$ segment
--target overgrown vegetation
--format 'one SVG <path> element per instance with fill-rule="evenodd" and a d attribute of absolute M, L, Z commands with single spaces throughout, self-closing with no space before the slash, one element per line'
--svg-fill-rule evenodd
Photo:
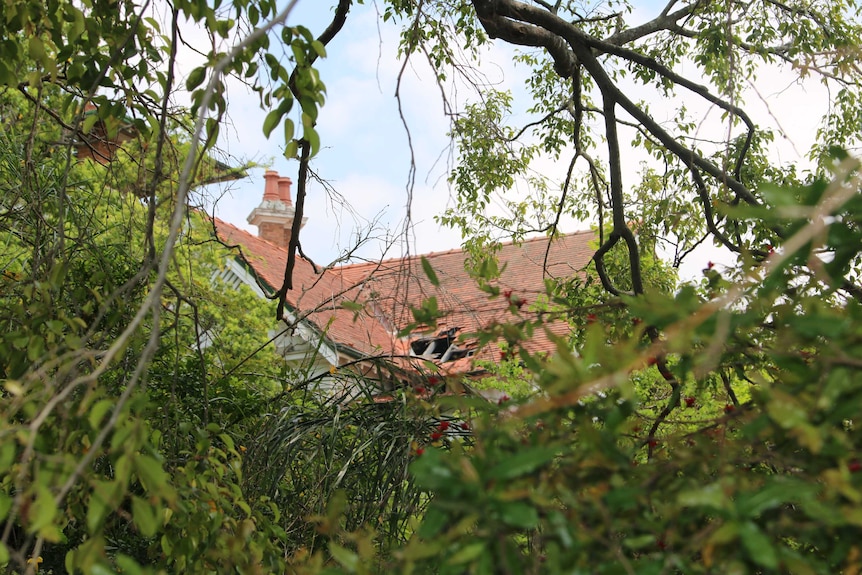
<path fill-rule="evenodd" d="M 321 143 L 314 127 L 326 93 L 314 63 L 347 22 L 351 1 L 336 2 L 331 25 L 318 35 L 288 20 L 295 1 L 280 9 L 270 0 L 237 0 L 225 6 L 173 1 L 168 18 L 154 19 L 148 2 L 7 1 L 0 23 L 0 395 L 0 563 L 8 572 L 241 573 L 775 573 L 852 575 L 862 570 L 862 325 L 860 164 L 851 154 L 859 135 L 857 47 L 861 33 L 856 2 L 669 2 L 648 24 L 630 24 L 625 2 L 385 1 L 382 18 L 403 23 L 403 57 L 425 56 L 444 83 L 492 37 L 523 47 L 516 59 L 531 69 L 528 127 L 507 126 L 513 96 L 484 90 L 451 126 L 460 154 L 451 179 L 458 205 L 440 220 L 463 231 L 479 277 L 494 298 L 493 240 L 540 230 L 553 236 L 563 215 L 592 218 L 600 232 L 595 259 L 583 275 L 547 285 L 546 313 L 507 325 L 506 362 L 493 374 L 513 391 L 510 400 L 492 404 L 469 396 L 434 397 L 399 388 L 382 404 L 363 392 L 348 404 L 308 393 L 308 374 L 288 371 L 266 344 L 288 291 L 299 228 L 294 231 L 285 283 L 273 305 L 219 283 L 217 271 L 235 253 L 215 240 L 206 215 L 196 210 L 193 189 L 218 173 L 209 157 L 227 103 L 225 73 L 247 78 L 269 112 L 262 131 L 284 130 L 287 155 L 298 158 L 297 222 L 310 163 Z M 767 151 L 776 134 L 759 129 L 738 97 L 763 70 L 783 63 L 801 80 L 825 82 L 835 92 L 805 166 L 777 166 Z M 700 100 L 724 113 L 720 139 L 708 139 L 685 109 L 660 123 L 623 81 L 664 94 Z M 181 23 L 188 18 L 206 29 L 212 41 L 205 63 L 181 80 L 175 76 Z M 736 254 L 731 266 L 703 265 L 703 280 L 677 285 L 672 270 L 706 240 Z M 554 318 L 572 326 L 552 355 L 532 355 L 520 344 Z M 653 160 L 633 182 L 626 183 L 623 125 Z M 73 150 L 98 132 L 103 141 L 129 139 L 98 162 L 79 162 Z M 485 211 L 518 180 L 532 187 L 531 200 L 507 198 L 508 216 Z M 190 115 L 171 106 L 178 83 L 191 91 Z M 536 173 L 530 166 L 544 157 L 558 160 L 560 174 Z M 358 387 L 372 384 L 338 371 Z"/>

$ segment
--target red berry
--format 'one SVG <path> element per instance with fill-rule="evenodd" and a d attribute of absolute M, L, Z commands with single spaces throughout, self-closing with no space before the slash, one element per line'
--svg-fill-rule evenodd
<path fill-rule="evenodd" d="M 427 389 L 421 386 L 419 386 L 415 388 L 415 390 L 416 394 L 421 395 L 425 394 L 426 390 Z"/>
<path fill-rule="evenodd" d="M 596 314 L 592 313 L 588 313 L 590 314 L 587 314 L 586 319 L 588 324 L 591 324 L 596 322 L 598 318 L 597 318 Z"/>
<path fill-rule="evenodd" d="M 524 305 L 526 304 L 526 299 L 520 298 L 519 298 L 511 302 L 519 309 Z"/>
<path fill-rule="evenodd" d="M 440 439 L 442 437 L 442 433 L 438 431 L 434 431 L 436 432 L 431 433 L 430 437 L 432 441 L 436 441 Z"/>
<path fill-rule="evenodd" d="M 415 455 L 418 456 L 419 456 L 423 455 L 424 451 L 424 448 L 417 448 L 415 451 Z"/>
<path fill-rule="evenodd" d="M 462 422 L 459 427 L 463 430 L 468 431 L 466 430 L 470 430 L 470 424 L 467 422 Z"/>
<path fill-rule="evenodd" d="M 499 398 L 498 403 L 498 404 L 502 404 L 509 401 L 510 399 L 510 397 L 506 394 L 504 394 Z"/>
<path fill-rule="evenodd" d="M 713 269 L 715 264 L 711 261 L 709 261 L 707 265 L 707 269 Z"/>
<path fill-rule="evenodd" d="M 848 463 L 848 470 L 852 473 L 856 473 L 862 471 L 862 463 L 858 460 L 854 460 Z"/>
<path fill-rule="evenodd" d="M 694 407 L 696 402 L 696 398 L 692 396 L 689 396 L 685 398 L 685 402 L 686 406 L 690 408 Z"/>
<path fill-rule="evenodd" d="M 658 539 L 657 544 L 658 548 L 663 551 L 667 549 L 667 544 L 665 540 L 663 539 Z"/>
<path fill-rule="evenodd" d="M 509 290 L 504 290 L 502 293 L 503 297 L 511 301 L 512 291 L 511 289 L 507 289 Z"/>
<path fill-rule="evenodd" d="M 655 448 L 658 444 L 658 440 L 654 439 L 650 439 L 648 442 L 648 446 L 651 448 Z"/>
<path fill-rule="evenodd" d="M 450 422 L 448 421 L 441 421 L 439 424 L 438 428 L 440 431 L 444 431 L 448 430 L 450 426 Z"/>
<path fill-rule="evenodd" d="M 436 376 L 432 376 L 428 378 L 428 384 L 434 386 L 439 384 L 440 383 L 440 379 Z"/>
<path fill-rule="evenodd" d="M 724 411 L 727 415 L 728 414 L 732 413 L 735 409 L 735 406 L 732 404 L 728 404 L 724 407 Z"/>
<path fill-rule="evenodd" d="M 500 359 L 502 360 L 506 360 L 508 356 L 507 352 L 503 351 L 501 351 L 500 354 Z"/>
<path fill-rule="evenodd" d="M 647 365 L 650 366 L 656 365 L 657 361 L 658 361 L 656 357 L 649 357 L 647 360 Z"/>

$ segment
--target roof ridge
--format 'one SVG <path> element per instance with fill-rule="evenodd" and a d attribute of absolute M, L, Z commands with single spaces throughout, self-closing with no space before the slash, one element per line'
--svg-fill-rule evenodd
<path fill-rule="evenodd" d="M 329 270 L 340 269 L 338 270 L 356 269 L 365 266 L 373 266 L 417 260 L 423 257 L 436 257 L 456 254 L 465 252 L 462 247 L 436 252 L 429 252 L 405 256 L 398 256 L 382 259 L 348 263 L 333 266 L 325 265 L 321 269 Z M 227 226 L 250 237 L 267 244 L 278 250 L 284 251 L 286 256 L 287 249 L 215 216 L 209 216 L 219 224 Z M 531 243 L 541 241 L 555 240 L 585 234 L 594 234 L 594 230 L 580 230 L 562 234 L 553 237 L 543 236 L 523 239 L 519 244 Z M 505 242 L 499 242 L 502 248 L 515 245 L 515 239 Z"/>
<path fill-rule="evenodd" d="M 395 262 L 400 262 L 406 260 L 415 260 L 422 257 L 433 257 L 463 253 L 464 251 L 463 247 L 435 252 L 434 251 L 406 256 L 394 257 L 385 259 L 345 264 L 337 266 L 336 267 L 340 269 L 363 266 L 364 265 L 378 265 Z M 518 243 L 521 244 L 530 243 L 539 241 L 554 240 L 585 234 L 595 234 L 594 230 L 579 230 L 573 232 L 561 234 L 551 238 L 546 236 L 527 238 Z M 502 247 L 511 246 L 515 245 L 515 240 L 504 242 L 499 242 Z"/>

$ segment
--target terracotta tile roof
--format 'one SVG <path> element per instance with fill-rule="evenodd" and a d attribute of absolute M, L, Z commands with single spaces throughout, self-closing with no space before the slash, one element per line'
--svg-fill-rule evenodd
<path fill-rule="evenodd" d="M 287 294 L 287 304 L 299 316 L 309 321 L 337 347 L 354 355 L 409 355 L 409 338 L 398 338 L 396 333 L 414 320 L 409 306 L 419 306 L 426 297 L 435 296 L 443 315 L 435 332 L 460 327 L 459 333 L 471 333 L 494 323 L 516 320 L 505 297 L 489 298 L 464 269 L 466 255 L 460 250 L 423 254 L 435 271 L 440 283 L 434 287 L 422 269 L 420 256 L 340 266 L 315 272 L 310 262 L 298 256 L 294 273 L 294 289 Z M 527 317 L 529 305 L 545 293 L 544 277 L 570 277 L 581 274 L 594 252 L 589 243 L 596 237 L 593 231 L 563 235 L 551 241 L 545 238 L 527 240 L 519 245 L 504 243 L 497 255 L 503 271 L 494 284 L 503 292 L 511 292 L 512 299 L 524 299 L 528 303 L 519 311 Z M 246 263 L 272 294 L 282 285 L 287 253 L 284 249 L 216 218 L 217 233 L 225 243 L 239 245 Z M 553 351 L 553 344 L 545 333 L 537 331 L 525 347 L 531 351 Z M 474 358 L 465 358 L 441 366 L 446 372 L 468 372 Z M 569 328 L 563 323 L 557 322 L 548 326 L 552 333 L 563 336 Z M 357 312 L 342 306 L 344 301 L 362 304 L 362 310 Z M 481 358 L 492 359 L 497 352 L 495 347 L 480 354 Z M 547 252 L 547 267 L 543 266 Z"/>

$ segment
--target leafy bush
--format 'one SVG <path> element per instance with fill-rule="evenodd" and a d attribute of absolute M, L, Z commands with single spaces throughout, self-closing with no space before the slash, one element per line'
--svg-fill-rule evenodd
<path fill-rule="evenodd" d="M 862 199 L 857 162 L 845 158 L 832 181 L 766 193 L 771 202 L 743 214 L 759 225 L 782 225 L 793 233 L 764 260 L 742 259 L 738 268 L 720 273 L 707 267 L 703 283 L 683 285 L 673 293 L 659 291 L 619 299 L 616 304 L 642 320 L 633 329 L 613 330 L 594 320 L 583 326 L 583 343 L 576 354 L 562 342 L 558 353 L 549 359 L 520 356 L 542 392 L 502 406 L 457 398 L 442 399 L 438 407 L 469 419 L 469 436 L 446 437 L 412 453 L 411 481 L 427 495 L 427 507 L 413 522 L 406 544 L 374 553 L 367 548 L 375 533 L 342 524 L 336 543 L 302 566 L 309 572 L 327 572 L 502 573 L 736 573 L 854 574 L 862 565 L 862 458 L 860 357 L 862 308 L 853 285 L 862 247 Z M 651 328 L 663 335 L 649 338 Z"/>
<path fill-rule="evenodd" d="M 854 573 L 859 569 L 862 528 L 862 436 L 859 425 L 862 403 L 859 356 L 861 308 L 854 282 L 862 245 L 858 163 L 845 158 L 833 180 L 795 189 L 765 192 L 770 204 L 746 211 L 744 216 L 764 225 L 780 225 L 791 231 L 787 241 L 762 262 L 746 260 L 719 282 L 710 268 L 702 286 L 685 285 L 673 295 L 659 291 L 620 300 L 643 324 L 630 335 L 613 338 L 597 321 L 588 327 L 580 354 L 561 352 L 535 371 L 543 395 L 501 412 L 496 407 L 481 411 L 474 423 L 476 449 L 428 450 L 410 466 L 417 483 L 431 495 L 430 507 L 401 555 L 405 568 L 438 573 L 817 573 Z M 650 327 L 664 335 L 657 340 L 645 336 Z"/>

